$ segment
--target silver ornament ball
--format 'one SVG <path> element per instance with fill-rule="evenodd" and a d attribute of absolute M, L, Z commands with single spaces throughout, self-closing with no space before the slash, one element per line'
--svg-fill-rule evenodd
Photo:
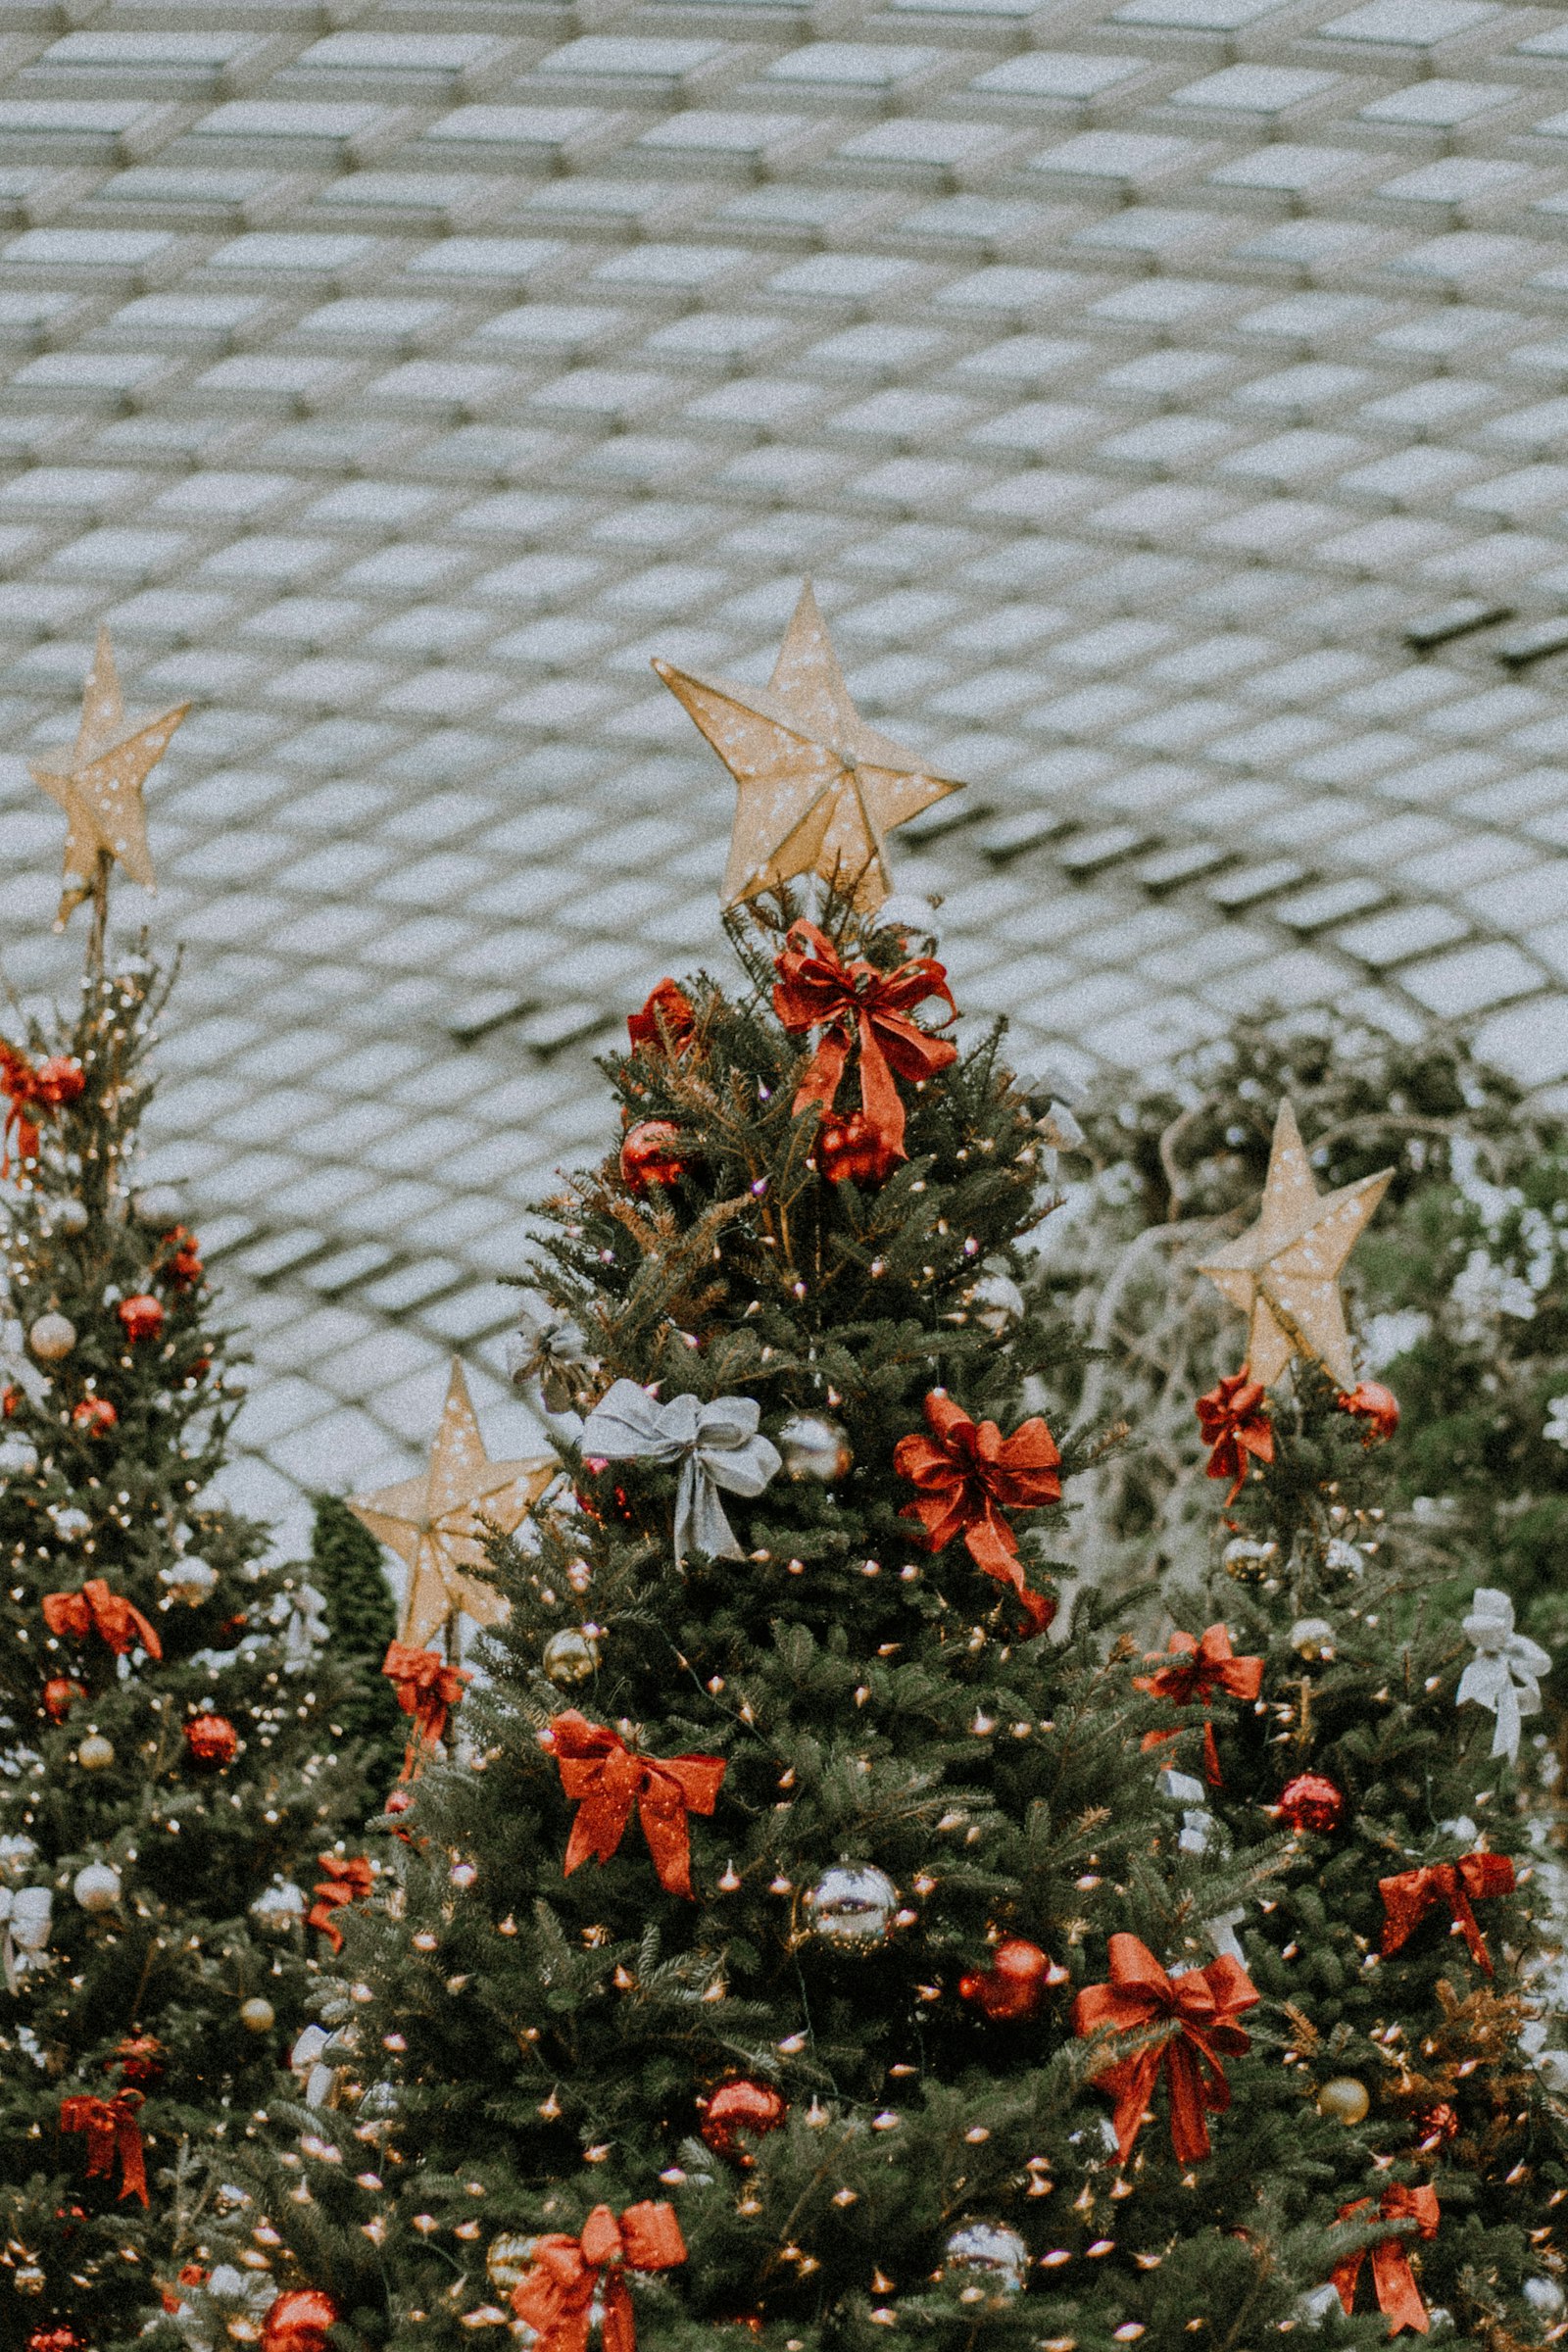
<path fill-rule="evenodd" d="M 492 2241 L 486 2254 L 486 2269 L 489 2281 L 503 2292 L 509 2292 L 520 2284 L 532 2267 L 537 2243 L 535 2237 L 517 2232 L 506 2232 Z"/>
<path fill-rule="evenodd" d="M 599 1650 L 595 1640 L 581 1627 L 567 1627 L 558 1631 L 545 1642 L 541 1655 L 541 1665 L 546 1677 L 559 1688 L 567 1689 L 579 1686 L 592 1679 L 599 1666 Z"/>
<path fill-rule="evenodd" d="M 70 1237 L 79 1236 L 89 1225 L 89 1212 L 81 1200 L 68 1196 L 54 1202 L 49 1212 L 50 1220 L 55 1231 Z"/>
<path fill-rule="evenodd" d="M 826 1416 L 801 1415 L 791 1418 L 778 1433 L 778 1443 L 786 1475 L 793 1481 L 830 1484 L 846 1476 L 853 1462 L 853 1451 L 842 1426 Z"/>
<path fill-rule="evenodd" d="M 291 1882 L 279 1882 L 264 1889 L 250 1905 L 251 1916 L 263 1932 L 278 1936 L 285 1935 L 304 1918 L 308 1905 L 303 1888 Z"/>
<path fill-rule="evenodd" d="M 1328 1620 L 1318 1617 L 1299 1619 L 1291 1627 L 1289 1638 L 1293 1648 L 1305 1660 L 1309 1662 L 1332 1658 L 1334 1654 L 1334 1629 Z"/>
<path fill-rule="evenodd" d="M 847 1953 L 865 1954 L 883 1945 L 891 1933 L 899 1900 L 897 1888 L 885 1873 L 873 1865 L 841 1863 L 830 1868 L 805 1897 L 806 1914 L 811 1935 L 818 1941 Z"/>
<path fill-rule="evenodd" d="M 1026 2244 L 1016 2231 L 1001 2224 L 974 2220 L 960 2225 L 948 2238 L 944 2251 L 943 2278 L 967 2280 L 966 2293 L 978 2289 L 995 2296 L 1011 2298 L 1021 2292 L 1028 2278 L 1029 2256 Z"/>
<path fill-rule="evenodd" d="M 77 1760 L 82 1769 L 96 1771 L 107 1769 L 115 1763 L 116 1752 L 112 1742 L 104 1735 L 94 1732 L 80 1740 L 77 1750 Z"/>
<path fill-rule="evenodd" d="M 1536 2276 L 1525 2279 L 1522 2289 L 1523 2297 L 1533 2310 L 1544 2317 L 1554 2319 L 1562 2315 L 1566 2300 L 1563 2286 L 1556 2278 L 1544 2276 Z"/>
<path fill-rule="evenodd" d="M 114 1867 L 102 1863 L 85 1865 L 73 1880 L 73 1893 L 78 1905 L 89 1914 L 100 1914 L 112 1910 L 119 1904 L 122 1890 L 121 1875 Z"/>
<path fill-rule="evenodd" d="M 53 1363 L 63 1361 L 75 1348 L 78 1336 L 75 1327 L 64 1314 L 52 1311 L 37 1317 L 28 1331 L 28 1344 L 32 1353 L 40 1362 Z"/>
<path fill-rule="evenodd" d="M 131 1210 L 136 1223 L 146 1229 L 162 1233 L 168 1231 L 180 1221 L 182 1201 L 178 1192 L 172 1185 L 163 1184 L 148 1187 L 137 1192 L 131 1199 Z"/>
<path fill-rule="evenodd" d="M 35 2263 L 27 2262 L 22 2264 L 14 2271 L 12 2281 L 15 2291 L 28 2296 L 42 2293 L 46 2283 L 46 2273 Z"/>

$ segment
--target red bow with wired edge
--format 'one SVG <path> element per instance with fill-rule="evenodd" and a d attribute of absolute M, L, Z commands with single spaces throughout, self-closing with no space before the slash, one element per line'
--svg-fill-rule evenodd
<path fill-rule="evenodd" d="M 1209 1626 L 1200 1639 L 1181 1631 L 1172 1632 L 1167 1649 L 1175 1662 L 1160 1666 L 1151 1675 L 1134 1677 L 1134 1688 L 1181 1705 L 1209 1702 L 1215 1690 L 1241 1699 L 1256 1700 L 1260 1689 L 1264 1663 L 1262 1656 L 1237 1657 L 1226 1627 L 1221 1623 Z M 1223 1785 L 1212 1722 L 1209 1718 L 1204 1725 L 1204 1766 L 1209 1785 L 1216 1788 Z M 1175 1731 L 1152 1731 L 1143 1738 L 1145 1751 L 1179 1736 Z"/>
<path fill-rule="evenodd" d="M 36 1155 L 39 1146 L 37 1115 L 79 1098 L 85 1087 L 85 1076 L 78 1063 L 67 1056 L 53 1056 L 34 1066 L 22 1053 L 0 1039 L 0 1090 L 10 1098 L 10 1106 L 0 1134 L 0 1179 L 10 1172 L 10 1146 L 14 1138 L 18 1158 L 24 1161 Z"/>
<path fill-rule="evenodd" d="M 569 1875 L 592 1855 L 604 1863 L 617 1851 L 635 1802 L 659 1881 L 667 1891 L 691 1897 L 689 1813 L 711 1815 L 727 1766 L 723 1759 L 691 1754 L 661 1761 L 633 1753 L 607 1727 L 591 1725 L 577 1710 L 570 1710 L 555 1718 L 546 1739 L 557 1758 L 565 1798 L 577 1804 L 564 1864 L 564 1875 Z"/>
<path fill-rule="evenodd" d="M 1357 2284 L 1368 2250 L 1371 2256 L 1372 2279 L 1378 2306 L 1391 2322 L 1388 2333 L 1392 2338 L 1406 2328 L 1424 2334 L 1429 2333 L 1429 2315 L 1410 2270 L 1406 2240 L 1393 2235 L 1358 2251 L 1334 2267 L 1330 2278 L 1348 2317 L 1352 2311 Z M 1388 2222 L 1415 2221 L 1420 2238 L 1430 2239 L 1436 2236 L 1441 2217 L 1436 2191 L 1429 2183 L 1412 2187 L 1395 2182 L 1384 2191 L 1378 2205 L 1379 2218 Z M 1364 2197 L 1342 2208 L 1337 2219 L 1343 2223 L 1369 2213 L 1372 2200 Z"/>
<path fill-rule="evenodd" d="M 1386 1914 L 1380 1951 L 1387 1957 L 1399 1950 L 1431 1908 L 1446 1904 L 1477 1964 L 1491 1977 L 1494 1968 L 1471 1905 L 1473 1900 L 1512 1892 L 1516 1884 L 1514 1864 L 1507 1855 L 1476 1851 L 1448 1863 L 1426 1866 L 1378 1881 Z"/>
<path fill-rule="evenodd" d="M 1168 2029 L 1159 2042 L 1113 2063 L 1093 2081 L 1116 2099 L 1113 2123 L 1122 2161 L 1128 2157 L 1144 2121 L 1160 2071 L 1163 2067 L 1169 2085 L 1171 2141 L 1176 2158 L 1185 2165 L 1208 2156 L 1210 2146 L 1205 2111 L 1223 2112 L 1232 2098 L 1220 2059 L 1247 2053 L 1250 2036 L 1232 2021 L 1260 1998 L 1243 1967 L 1227 1956 L 1172 1979 L 1137 1936 L 1117 1932 L 1108 1941 L 1109 1983 L 1081 1989 L 1074 2002 L 1074 2029 L 1081 2038 L 1106 2027 L 1125 2034 L 1162 2025 Z"/>
<path fill-rule="evenodd" d="M 43 1595 L 41 1606 L 50 1632 L 84 1642 L 95 1629 L 117 1656 L 127 1654 L 138 1642 L 152 1659 L 162 1660 L 160 1638 L 146 1617 L 125 1598 L 113 1592 L 105 1579 L 92 1578 L 76 1592 L 62 1592 Z"/>
<path fill-rule="evenodd" d="M 61 2132 L 86 2133 L 86 2178 L 105 2177 L 112 2179 L 117 2159 L 122 2173 L 121 2200 L 134 2194 L 145 2207 L 149 2203 L 138 2111 L 142 2103 L 140 2092 L 125 2091 L 109 2100 L 86 2094 L 65 2097 L 60 2105 Z"/>
<path fill-rule="evenodd" d="M 537 2332 L 536 2352 L 586 2352 L 592 2311 L 597 2297 L 603 2312 L 602 2352 L 636 2352 L 635 2315 L 624 2274 L 628 2271 L 651 2273 L 671 2269 L 687 2261 L 687 2252 L 674 2209 L 668 2203 L 646 2201 L 628 2206 L 618 2220 L 608 2205 L 597 2206 L 589 2215 L 578 2239 L 558 2231 L 541 2236 L 534 2243 L 531 2269 L 512 2294 L 514 2312 Z"/>
<path fill-rule="evenodd" d="M 929 1392 L 923 1406 L 930 1436 L 912 1432 L 899 1441 L 894 1451 L 895 1469 L 920 1490 L 917 1500 L 903 1507 L 901 1516 L 922 1521 L 931 1552 L 940 1551 L 960 1535 L 978 1568 L 1012 1589 L 1030 1619 L 1032 1634 L 1043 1632 L 1055 1614 L 1054 1601 L 1029 1589 L 1017 1553 L 1017 1540 L 1003 1510 L 1034 1507 L 1060 1500 L 1059 1454 L 1045 1420 L 1033 1416 L 1005 1440 L 995 1421 L 973 1422 L 944 1390 Z"/>
<path fill-rule="evenodd" d="M 414 1735 L 407 1747 L 402 1779 L 414 1778 L 418 1768 L 418 1752 L 421 1744 L 433 1746 L 443 1739 L 450 1708 L 458 1704 L 471 1677 L 467 1671 L 448 1664 L 436 1651 L 412 1647 L 395 1641 L 389 1644 L 381 1672 L 393 1682 L 398 1706 L 414 1719 Z"/>
<path fill-rule="evenodd" d="M 1249 1456 L 1266 1464 L 1274 1460 L 1274 1432 L 1264 1406 L 1266 1393 L 1262 1384 L 1251 1380 L 1246 1364 L 1237 1374 L 1222 1377 L 1215 1388 L 1198 1399 L 1195 1407 L 1203 1443 L 1212 1448 L 1205 1473 L 1210 1479 L 1227 1478 L 1234 1480 L 1225 1503 L 1232 1503 L 1246 1480 Z"/>
<path fill-rule="evenodd" d="M 860 1095 L 865 1121 L 889 1161 L 905 1158 L 906 1112 L 893 1073 L 914 1082 L 929 1079 L 956 1061 L 957 1047 L 919 1028 L 909 1016 L 926 1000 L 939 996 L 949 1007 L 949 1020 L 958 1017 L 943 964 L 931 957 L 913 958 L 887 975 L 859 957 L 845 965 L 832 942 L 813 925 L 804 919 L 793 924 L 775 966 L 781 976 L 773 991 L 774 1007 L 785 1030 L 797 1032 L 817 1028 L 824 1031 L 793 1101 L 795 1116 L 813 1103 L 829 1114 L 853 1045 L 858 1040 Z"/>
<path fill-rule="evenodd" d="M 344 1936 L 331 1916 L 334 1910 L 369 1892 L 372 1883 L 371 1865 L 366 1857 L 342 1857 L 327 1853 L 318 1856 L 318 1864 L 328 1876 L 312 1889 L 316 1899 L 309 1912 L 307 1925 L 319 1929 L 327 1937 L 335 1954 L 343 1948 Z"/>

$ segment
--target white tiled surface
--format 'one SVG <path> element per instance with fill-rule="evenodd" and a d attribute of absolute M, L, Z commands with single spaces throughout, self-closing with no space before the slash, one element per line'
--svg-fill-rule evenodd
<path fill-rule="evenodd" d="M 863 708 L 973 786 L 903 853 L 903 880 L 947 891 L 944 947 L 967 1010 L 1014 1017 L 1023 1060 L 1150 1064 L 1268 995 L 1477 1016 L 1486 1048 L 1534 1085 L 1568 1080 L 1568 11 L 1481 0 L 0 0 L 0 947 L 14 987 L 59 986 L 76 956 L 49 937 L 59 827 L 23 761 L 69 732 L 96 623 L 108 618 L 136 703 L 198 702 L 152 792 L 157 938 L 188 948 L 155 1125 L 257 1338 L 248 1494 L 378 1475 L 433 1418 L 452 1347 L 494 1369 L 531 1198 L 607 1125 L 590 1052 L 664 968 L 723 954 L 715 913 L 732 792 L 647 664 L 651 655 L 760 676 L 808 568 Z M 517 1443 L 521 1415 L 491 1387 L 496 1443 Z"/>

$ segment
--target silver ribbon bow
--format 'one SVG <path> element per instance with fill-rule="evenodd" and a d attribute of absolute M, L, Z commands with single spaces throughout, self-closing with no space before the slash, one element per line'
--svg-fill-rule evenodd
<path fill-rule="evenodd" d="M 1463 1631 L 1478 1652 L 1465 1669 L 1456 1693 L 1456 1705 L 1473 1702 L 1495 1714 L 1496 1724 L 1491 1755 L 1517 1762 L 1523 1716 L 1542 1711 L 1540 1677 L 1549 1671 L 1553 1660 L 1545 1649 L 1514 1630 L 1514 1608 L 1509 1594 L 1497 1589 L 1478 1588 L 1472 1597 L 1471 1613 L 1463 1621 Z"/>
<path fill-rule="evenodd" d="M 758 1433 L 760 1408 L 755 1398 L 725 1396 L 705 1404 L 689 1394 L 660 1403 L 634 1383 L 625 1379 L 616 1381 L 584 1422 L 579 1445 L 584 1455 L 680 1465 L 674 1523 L 674 1548 L 677 1567 L 692 1548 L 715 1557 L 738 1559 L 745 1556 L 726 1516 L 717 1492 L 720 1487 L 749 1498 L 760 1494 L 777 1473 L 782 1459 L 772 1442 Z"/>

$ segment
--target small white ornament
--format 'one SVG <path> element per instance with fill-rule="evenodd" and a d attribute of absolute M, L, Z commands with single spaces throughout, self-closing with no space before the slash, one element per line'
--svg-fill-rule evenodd
<path fill-rule="evenodd" d="M 264 1889 L 250 1905 L 250 1914 L 264 1932 L 275 1935 L 285 1935 L 305 1917 L 309 1901 L 303 1889 L 293 1882 L 278 1882 Z"/>
<path fill-rule="evenodd" d="M 929 899 L 912 892 L 894 892 L 883 901 L 870 919 L 870 929 L 891 930 L 934 941 L 937 934 L 935 910 Z"/>
<path fill-rule="evenodd" d="M 209 1563 L 196 1554 L 182 1554 L 169 1566 L 160 1571 L 160 1581 L 169 1591 L 171 1597 L 192 1607 L 200 1605 L 211 1595 L 219 1581 L 217 1573 Z"/>
<path fill-rule="evenodd" d="M 1532 2309 L 1544 2317 L 1555 2319 L 1563 2313 L 1565 2306 L 1565 2291 L 1557 2279 L 1545 2276 L 1536 2276 L 1523 2280 L 1522 2295 Z"/>
<path fill-rule="evenodd" d="M 993 1273 L 981 1277 L 973 1286 L 969 1296 L 976 1319 L 984 1327 L 1000 1337 L 1010 1323 L 1022 1317 L 1026 1307 L 1024 1296 L 1017 1283 L 1004 1273 Z"/>
<path fill-rule="evenodd" d="M 139 1226 L 160 1233 L 166 1233 L 180 1221 L 182 1203 L 179 1192 L 172 1185 L 164 1184 L 151 1186 L 137 1192 L 131 1199 L 131 1213 Z"/>
<path fill-rule="evenodd" d="M 75 1876 L 73 1883 L 73 1894 L 82 1909 L 93 1914 L 100 1914 L 115 1908 L 121 1899 L 122 1882 L 120 1872 L 108 1864 L 94 1863 L 84 1866 Z"/>

